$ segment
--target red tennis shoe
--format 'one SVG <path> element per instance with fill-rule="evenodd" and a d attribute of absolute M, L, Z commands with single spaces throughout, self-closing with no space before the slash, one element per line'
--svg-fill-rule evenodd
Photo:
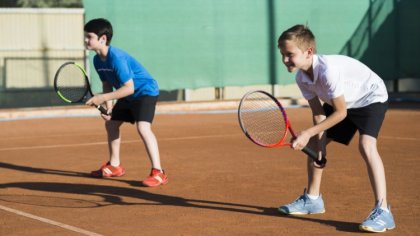
<path fill-rule="evenodd" d="M 91 176 L 94 177 L 117 177 L 122 176 L 125 174 L 125 170 L 121 165 L 117 167 L 111 165 L 110 162 L 106 162 L 108 163 L 103 164 L 99 170 L 93 171 L 91 172 Z"/>
<path fill-rule="evenodd" d="M 142 181 L 142 184 L 148 187 L 155 187 L 160 185 L 164 185 L 168 183 L 168 178 L 164 171 L 158 169 L 152 168 L 150 175 L 146 179 Z"/>

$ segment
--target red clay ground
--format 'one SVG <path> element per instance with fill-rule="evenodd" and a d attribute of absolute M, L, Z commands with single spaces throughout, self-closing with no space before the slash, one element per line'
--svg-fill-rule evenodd
<path fill-rule="evenodd" d="M 295 199 L 303 190 L 306 184 L 304 155 L 288 148 L 267 149 L 255 146 L 243 136 L 238 125 L 235 113 L 221 114 L 192 114 L 158 115 L 153 126 L 159 141 L 162 161 L 170 179 L 169 184 L 163 187 L 149 188 L 141 187 L 139 181 L 149 173 L 150 165 L 143 146 L 132 125 L 123 126 L 122 162 L 127 171 L 124 177 L 109 179 L 96 179 L 88 177 L 87 173 L 98 167 L 108 158 L 102 119 L 98 118 L 74 118 L 40 119 L 0 122 L 0 235 L 78 235 L 84 234 L 121 235 L 332 235 L 359 234 L 358 225 L 368 214 L 373 206 L 373 198 L 364 163 L 357 152 L 357 136 L 348 147 L 337 144 L 330 145 L 328 165 L 324 175 L 322 190 L 327 210 L 326 214 L 301 217 L 286 217 L 278 214 L 276 208 Z M 420 190 L 419 186 L 420 156 L 417 151 L 420 143 L 419 130 L 420 110 L 402 110 L 392 109 L 388 112 L 378 144 L 386 169 L 389 199 L 398 227 L 385 235 L 419 235 Z M 308 108 L 288 109 L 296 131 L 310 124 Z M 18 213 L 31 214 L 28 218 Z"/>

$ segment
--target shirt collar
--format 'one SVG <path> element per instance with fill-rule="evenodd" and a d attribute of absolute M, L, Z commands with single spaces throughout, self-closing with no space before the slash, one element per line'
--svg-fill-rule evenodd
<path fill-rule="evenodd" d="M 312 64 L 313 72 L 314 76 L 314 80 L 312 81 L 306 73 L 303 73 L 301 70 L 302 78 L 302 82 L 304 82 L 308 84 L 312 84 L 316 83 L 317 79 L 318 79 L 319 65 L 319 59 L 317 55 L 315 53 L 312 58 L 313 59 Z"/>

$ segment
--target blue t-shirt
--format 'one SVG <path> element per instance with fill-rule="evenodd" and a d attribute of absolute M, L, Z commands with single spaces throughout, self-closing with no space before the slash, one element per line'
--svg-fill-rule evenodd
<path fill-rule="evenodd" d="M 127 100 L 134 100 L 144 95 L 155 96 L 159 95 L 159 88 L 156 81 L 138 61 L 127 53 L 120 49 L 110 46 L 107 55 L 106 61 L 102 61 L 98 55 L 94 56 L 93 63 L 96 70 L 101 80 L 110 83 L 113 87 L 117 89 L 123 86 L 128 80 L 133 79 L 134 87 L 134 94 L 133 94 L 124 98 Z"/>

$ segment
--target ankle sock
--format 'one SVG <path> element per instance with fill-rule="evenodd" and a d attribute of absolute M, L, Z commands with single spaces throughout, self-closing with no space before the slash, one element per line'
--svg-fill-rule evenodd
<path fill-rule="evenodd" d="M 110 165 L 115 167 L 119 167 L 120 166 L 120 162 L 118 161 L 110 161 Z"/>
<path fill-rule="evenodd" d="M 307 194 L 307 195 L 311 200 L 315 200 L 319 198 L 319 195 L 313 195 Z"/>
<path fill-rule="evenodd" d="M 389 213 L 389 209 L 386 207 L 380 207 L 381 209 L 388 213 Z"/>

